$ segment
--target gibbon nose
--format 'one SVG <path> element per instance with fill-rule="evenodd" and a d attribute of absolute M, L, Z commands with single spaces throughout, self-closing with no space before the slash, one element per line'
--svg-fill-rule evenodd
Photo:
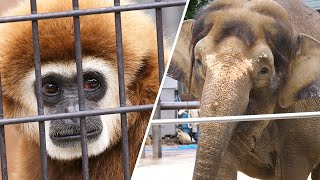
<path fill-rule="evenodd" d="M 79 111 L 79 105 L 77 104 L 72 103 L 68 104 L 65 108 L 65 113 L 69 113 Z"/>
<path fill-rule="evenodd" d="M 68 126 L 80 126 L 80 118 L 71 118 L 67 119 L 63 119 L 61 120 L 63 124 L 67 125 Z M 70 103 L 70 104 L 66 106 L 64 112 L 67 113 L 77 112 L 79 109 L 79 105 L 74 103 Z"/>
<path fill-rule="evenodd" d="M 62 122 L 66 125 L 80 126 L 80 119 L 78 118 L 71 118 L 69 119 L 62 119 Z"/>

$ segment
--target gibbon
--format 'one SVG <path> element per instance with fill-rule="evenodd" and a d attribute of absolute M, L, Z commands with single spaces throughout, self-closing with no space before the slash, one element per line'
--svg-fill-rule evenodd
<path fill-rule="evenodd" d="M 79 111 L 77 93 L 75 55 L 73 21 L 72 17 L 63 18 L 39 20 L 39 36 L 43 94 L 45 114 L 65 113 Z M 111 108 L 119 107 L 118 83 L 114 13 L 81 16 L 80 21 L 85 99 L 86 110 Z M 0 67 L 2 80 L 4 112 L 5 119 L 38 115 L 35 91 L 34 55 L 33 50 L 31 21 L 26 22 L 6 23 L 0 25 Z M 121 12 L 122 22 L 123 44 L 126 96 L 128 105 L 154 104 L 159 85 L 158 78 L 158 60 L 155 23 L 146 13 L 139 11 Z M 120 114 L 112 114 L 91 117 L 87 117 L 86 126 L 88 141 L 89 167 L 90 179 L 123 179 L 123 163 L 121 145 Z M 79 118 L 45 121 L 46 146 L 48 163 L 48 173 L 49 179 L 82 179 L 80 133 Z M 38 122 L 14 125 L 19 133 L 19 140 L 15 162 L 15 179 L 41 179 L 41 167 Z M 130 172 L 132 173 L 148 122 L 151 111 L 128 113 L 128 130 L 130 165 Z M 72 10 L 72 0 L 37 0 L 38 13 L 59 12 Z M 107 0 L 79 0 L 80 9 L 96 8 L 113 6 L 113 1 Z M 3 16 L 25 15 L 30 13 L 29 0 L 25 0 L 15 7 L 5 12 Z M 122 5 L 129 4 L 129 1 L 121 1 Z M 169 48 L 165 41 L 165 49 Z M 167 49 L 164 56 L 167 57 Z"/>

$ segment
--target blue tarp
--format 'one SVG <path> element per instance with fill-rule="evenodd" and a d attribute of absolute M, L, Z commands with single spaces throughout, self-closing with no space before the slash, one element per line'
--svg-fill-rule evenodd
<path fill-rule="evenodd" d="M 189 145 L 183 145 L 168 147 L 167 146 L 163 147 L 162 148 L 163 151 L 178 150 L 194 149 L 197 149 L 197 144 L 191 144 Z M 148 151 L 152 151 L 152 147 L 145 147 L 145 150 Z"/>

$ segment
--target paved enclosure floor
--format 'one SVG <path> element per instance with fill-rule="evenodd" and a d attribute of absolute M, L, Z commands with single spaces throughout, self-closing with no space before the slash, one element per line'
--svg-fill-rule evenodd
<path fill-rule="evenodd" d="M 152 150 L 151 146 L 146 146 L 146 158 L 140 159 L 138 166 L 134 171 L 132 178 L 132 180 L 191 180 L 194 166 L 196 151 L 196 145 L 191 145 L 187 146 L 163 146 L 163 158 L 157 159 L 152 158 Z M 247 176 L 240 172 L 238 172 L 238 180 L 256 180 Z M 311 178 L 309 176 L 308 180 Z"/>

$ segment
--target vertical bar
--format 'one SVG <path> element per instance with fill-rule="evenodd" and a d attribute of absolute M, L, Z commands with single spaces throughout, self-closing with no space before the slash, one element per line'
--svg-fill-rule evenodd
<path fill-rule="evenodd" d="M 146 154 L 145 149 L 145 145 L 143 145 L 143 148 L 141 158 L 145 158 Z"/>
<path fill-rule="evenodd" d="M 36 79 L 36 84 L 35 82 L 36 88 L 36 93 L 37 103 L 38 115 L 44 115 L 44 108 L 42 92 L 42 85 L 41 70 L 40 53 L 39 40 L 38 21 L 33 19 L 32 24 L 33 48 L 34 52 L 35 73 Z M 47 157 L 46 148 L 45 127 L 45 123 L 43 122 L 39 122 L 39 134 L 40 138 L 41 158 L 41 162 L 42 178 L 43 180 L 47 180 L 48 179 L 47 172 Z M 33 14 L 37 14 L 37 5 L 36 0 L 32 0 L 30 1 L 31 5 L 31 13 Z"/>
<path fill-rule="evenodd" d="M 116 12 L 115 15 L 115 20 L 116 40 L 116 46 L 118 65 L 118 73 L 119 89 L 120 107 L 122 107 L 126 106 L 125 81 L 124 83 L 124 64 L 123 59 L 122 38 L 121 16 L 120 12 Z M 126 180 L 130 180 L 129 159 L 128 138 L 127 117 L 126 113 L 121 113 L 121 121 L 122 141 L 123 165 L 124 169 L 124 179 Z M 114 0 L 114 6 L 120 6 L 120 0 Z"/>
<path fill-rule="evenodd" d="M 156 23 L 157 37 L 158 55 L 158 59 L 159 79 L 159 83 L 161 83 L 163 77 L 164 71 L 164 50 L 163 35 L 162 16 L 162 9 L 160 8 L 156 8 Z M 161 140 L 161 125 L 154 125 L 153 127 L 152 125 L 153 143 L 153 158 L 160 158 L 162 157 Z M 160 119 L 161 117 L 161 109 L 159 104 L 161 100 L 159 100 L 154 116 L 154 118 Z M 155 0 L 155 2 L 159 2 L 162 0 Z"/>
<path fill-rule="evenodd" d="M 152 142 L 153 152 L 153 158 L 162 158 L 161 140 L 161 125 L 153 125 L 152 128 L 152 138 L 153 144 Z M 161 114 L 160 99 L 159 101 L 156 108 L 153 119 L 161 119 Z"/>
<path fill-rule="evenodd" d="M 80 20 L 79 16 L 74 16 L 73 18 L 74 26 L 75 48 L 77 76 L 78 97 L 79 103 L 79 111 L 84 111 L 85 109 L 85 102 L 83 84 L 83 80 L 82 59 L 82 49 L 81 45 L 80 26 Z M 87 134 L 85 127 L 86 123 L 86 118 L 80 118 L 80 128 L 81 140 L 82 162 L 82 172 L 83 180 L 89 180 L 89 170 L 88 166 L 89 162 L 88 161 Z M 78 0 L 74 0 L 72 1 L 73 5 L 73 10 L 79 10 L 79 5 Z"/>
<path fill-rule="evenodd" d="M 1 170 L 2 180 L 6 180 L 8 179 L 7 168 L 7 161 L 6 152 L 5 135 L 5 130 L 3 125 L 1 126 L 0 127 L 0 145 L 1 161 Z M 2 116 L 1 119 L 3 118 Z"/>
<path fill-rule="evenodd" d="M 162 17 L 162 9 L 160 8 L 156 8 L 156 23 L 157 37 L 158 55 L 158 59 L 159 77 L 159 82 L 161 83 L 163 77 L 164 71 L 164 51 L 163 34 Z M 160 2 L 162 0 L 156 0 L 156 2 Z"/>
<path fill-rule="evenodd" d="M 1 127 L 0 125 L 0 145 L 1 163 L 1 170 L 2 180 L 6 180 L 8 179 L 7 168 L 7 162 L 6 151 L 5 134 L 5 129 L 3 124 Z M 0 119 L 3 119 L 3 112 L 2 95 L 1 77 L 0 75 L 0 77 Z"/>

